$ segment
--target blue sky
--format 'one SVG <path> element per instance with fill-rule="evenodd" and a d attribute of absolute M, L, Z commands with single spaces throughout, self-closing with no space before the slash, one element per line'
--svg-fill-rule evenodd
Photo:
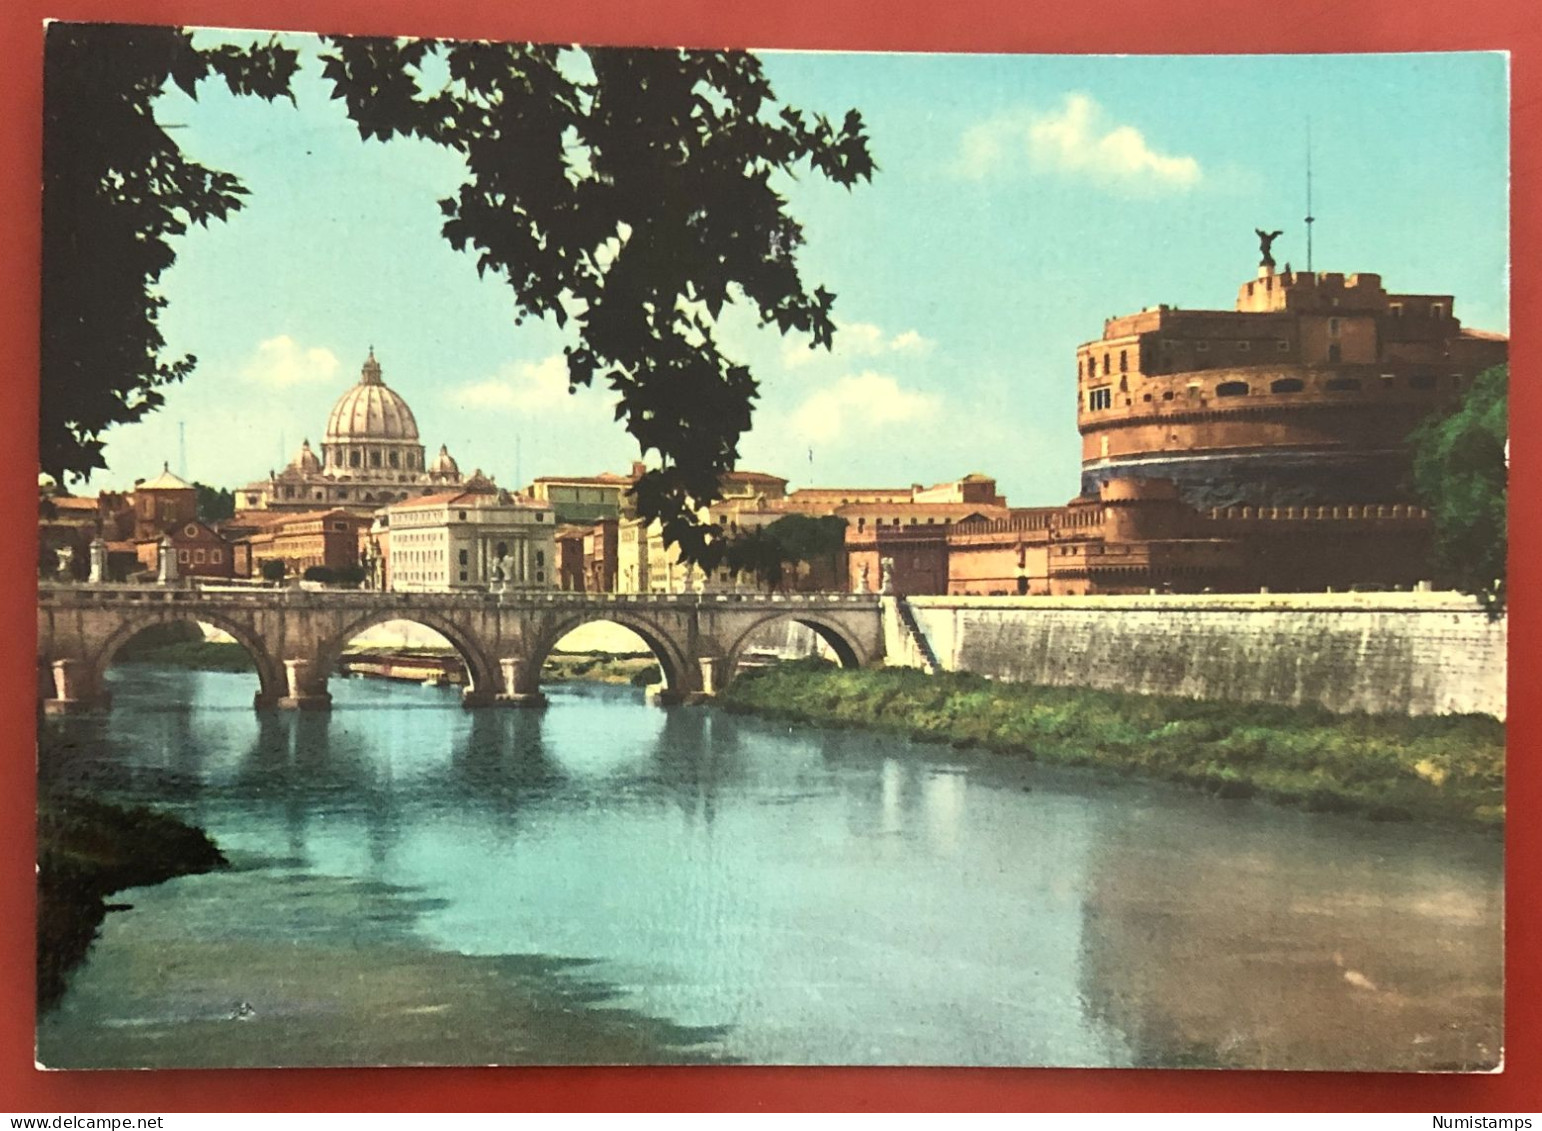
<path fill-rule="evenodd" d="M 1103 318 L 1159 303 L 1227 309 L 1258 262 L 1254 227 L 1283 228 L 1275 257 L 1303 268 L 1305 124 L 1312 122 L 1316 269 L 1380 272 L 1390 290 L 1453 293 L 1464 325 L 1507 330 L 1507 63 L 1502 55 L 1179 57 L 857 55 L 766 53 L 766 67 L 780 98 L 811 112 L 863 111 L 880 173 L 851 192 L 806 176 L 785 187 L 810 242 L 801 255 L 806 279 L 836 291 L 840 337 L 830 355 L 727 314 L 721 338 L 763 383 L 754 431 L 741 444 L 741 465 L 778 473 L 801 485 L 904 485 L 987 471 L 1018 506 L 1062 502 L 1076 492 L 1075 346 L 1100 335 Z M 371 343 L 390 383 L 414 408 L 425 444 L 512 485 L 540 475 L 624 470 L 636 453 L 601 388 L 567 395 L 560 355 L 568 332 L 514 319 L 508 290 L 442 241 L 436 205 L 460 180 L 455 157 L 418 142 L 364 143 L 327 93 L 308 47 L 295 106 L 232 99 L 210 86 L 198 103 L 169 94 L 160 113 L 197 160 L 241 175 L 252 196 L 231 222 L 187 235 L 163 284 L 169 347 L 198 355 L 198 371 L 147 422 L 109 432 L 108 467 L 90 485 L 121 486 L 179 462 L 178 423 L 186 422 L 186 474 L 233 487 L 281 466 L 307 437 L 316 446 L 330 405 L 354 380 Z"/>

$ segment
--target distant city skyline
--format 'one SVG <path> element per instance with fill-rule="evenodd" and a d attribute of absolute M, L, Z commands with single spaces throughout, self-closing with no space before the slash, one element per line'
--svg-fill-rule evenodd
<path fill-rule="evenodd" d="M 1306 122 L 1312 127 L 1316 270 L 1379 272 L 1391 291 L 1452 293 L 1465 326 L 1507 332 L 1508 74 L 1503 54 L 1216 57 L 842 55 L 768 52 L 762 58 L 778 96 L 810 113 L 863 112 L 879 169 L 872 184 L 848 191 L 806 177 L 784 187 L 810 241 L 801 256 L 806 282 L 835 290 L 840 331 L 833 354 L 756 327 L 745 311 L 725 316 L 721 340 L 761 380 L 762 396 L 739 465 L 788 477 L 794 485 L 904 486 L 985 471 L 1016 505 L 1059 503 L 1076 494 L 1075 346 L 1100 335 L 1104 318 L 1160 303 L 1227 309 L 1259 260 L 1254 228 L 1281 229 L 1274 257 L 1304 269 Z M 122 488 L 180 462 L 180 425 L 186 423 L 186 477 L 232 489 L 284 466 L 307 438 L 318 451 L 326 415 L 374 346 L 385 380 L 410 403 L 429 452 L 446 443 L 466 474 L 476 467 L 512 488 L 539 476 L 623 471 L 638 454 L 602 387 L 569 395 L 561 351 L 571 332 L 529 321 L 515 327 L 511 292 L 440 238 L 437 202 L 460 178 L 455 156 L 417 142 L 363 143 L 320 80 L 313 38 L 284 35 L 304 55 L 294 106 L 233 99 L 210 87 L 198 102 L 168 93 L 158 112 L 193 159 L 240 175 L 252 194 L 229 222 L 186 235 L 162 287 L 168 353 L 196 353 L 199 367 L 146 421 L 106 432 L 108 468 L 82 489 Z"/>

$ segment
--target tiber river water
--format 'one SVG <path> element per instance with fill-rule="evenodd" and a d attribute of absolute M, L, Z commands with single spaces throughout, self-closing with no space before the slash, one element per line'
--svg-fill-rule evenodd
<path fill-rule="evenodd" d="M 39 1022 L 39 1061 L 54 1066 L 720 1061 L 841 1064 L 1200 1065 L 1309 1068 L 1466 1068 L 1494 1065 L 1501 1055 L 1502 846 L 1496 835 L 1299 812 L 863 733 L 796 728 L 701 707 L 649 708 L 634 688 L 554 685 L 546 711 L 461 710 L 455 690 L 335 678 L 331 714 L 253 713 L 253 676 L 126 666 L 114 670 L 112 714 L 49 722 L 41 772 L 46 782 L 159 806 L 209 830 L 235 867 L 124 893 L 62 1003 Z"/>

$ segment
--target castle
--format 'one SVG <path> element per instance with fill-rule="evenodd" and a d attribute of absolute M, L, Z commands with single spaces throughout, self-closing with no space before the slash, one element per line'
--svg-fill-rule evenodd
<path fill-rule="evenodd" d="M 1005 594 L 1082 594 L 1410 587 L 1433 579 L 1431 520 L 1410 496 L 1411 431 L 1429 414 L 1451 409 L 1480 372 L 1507 360 L 1506 337 L 1462 328 L 1448 294 L 1388 294 L 1375 274 L 1276 272 L 1267 254 L 1256 278 L 1242 285 L 1234 310 L 1181 310 L 1163 305 L 1106 321 L 1102 337 L 1077 348 L 1078 427 L 1082 438 L 1081 495 L 1064 507 L 1014 508 L 1004 515 L 982 512 L 941 527 L 880 525 L 847 529 L 848 587 L 857 589 L 889 559 L 895 589 L 902 593 Z"/>

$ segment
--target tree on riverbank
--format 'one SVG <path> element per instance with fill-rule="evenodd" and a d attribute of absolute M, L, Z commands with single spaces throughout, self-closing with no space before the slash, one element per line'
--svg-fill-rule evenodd
<path fill-rule="evenodd" d="M 1508 366 L 1498 366 L 1477 376 L 1455 413 L 1423 423 L 1411 437 L 1414 448 L 1413 474 L 1416 490 L 1431 512 L 1435 528 L 1435 550 L 1438 564 L 1462 591 L 1475 595 L 1494 618 L 1502 614 L 1506 606 L 1508 418 L 1507 409 Z"/>
<path fill-rule="evenodd" d="M 454 195 L 438 202 L 445 240 L 510 286 L 516 313 L 574 326 L 576 342 L 566 349 L 570 389 L 602 381 L 616 394 L 616 418 L 657 463 L 634 486 L 639 517 L 660 522 L 665 540 L 710 571 L 722 561 L 730 538 L 697 511 L 715 499 L 751 421 L 758 384 L 748 368 L 723 353 L 716 332 L 723 309 L 739 302 L 783 335 L 796 330 L 827 349 L 834 339 L 833 293 L 804 282 L 797 263 L 804 236 L 778 186 L 807 171 L 849 188 L 875 172 L 861 115 L 852 109 L 836 122 L 778 102 L 759 60 L 749 53 L 327 37 L 322 72 L 365 141 L 411 137 L 436 143 L 464 158 L 466 177 Z M 236 94 L 289 95 L 297 53 L 276 45 L 196 50 L 184 30 L 52 25 L 48 36 L 42 466 L 58 480 L 103 467 L 101 432 L 151 412 L 163 402 L 158 389 L 191 373 L 194 358 L 163 359 L 155 283 L 176 257 L 166 239 L 235 211 L 243 190 L 235 176 L 190 163 L 155 118 L 155 101 L 169 80 L 193 94 L 202 78 L 217 72 Z"/>
<path fill-rule="evenodd" d="M 287 95 L 298 53 L 275 43 L 197 49 L 185 29 L 54 23 L 47 26 L 44 63 L 43 220 L 40 428 L 40 469 L 60 484 L 104 468 L 102 434 L 115 425 L 137 421 L 163 404 L 163 387 L 182 380 L 195 368 L 196 357 L 168 355 L 158 319 L 167 302 L 155 288 L 177 256 L 172 243 L 192 226 L 224 220 L 241 208 L 245 190 L 234 175 L 202 166 L 187 157 L 156 117 L 156 101 L 171 82 L 193 98 L 204 81 L 217 76 L 234 95 L 253 95 L 268 100 Z"/>

